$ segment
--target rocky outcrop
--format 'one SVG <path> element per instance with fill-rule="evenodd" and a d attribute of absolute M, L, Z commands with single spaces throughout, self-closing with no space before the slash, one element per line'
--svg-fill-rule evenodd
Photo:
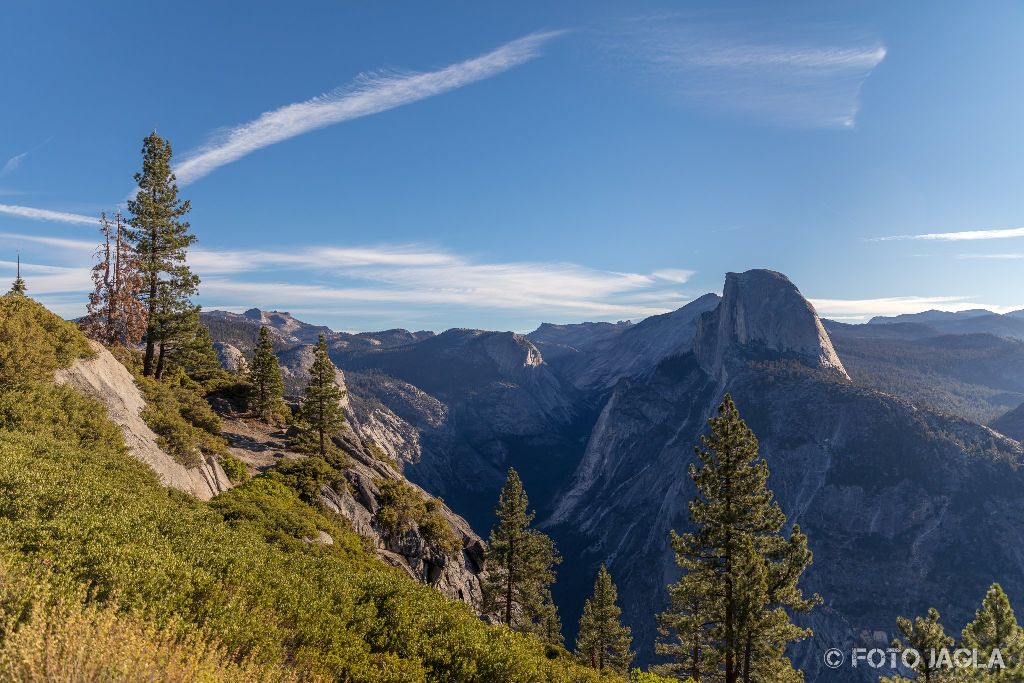
<path fill-rule="evenodd" d="M 214 457 L 204 456 L 202 465 L 195 468 L 185 467 L 158 446 L 157 436 L 140 417 L 145 401 L 128 370 L 99 343 L 91 341 L 94 357 L 76 360 L 70 367 L 57 372 L 55 378 L 57 383 L 71 386 L 101 402 L 106 408 L 110 419 L 121 428 L 128 448 L 131 454 L 156 472 L 163 484 L 191 494 L 202 500 L 207 500 L 230 487 L 229 480 Z"/>
<path fill-rule="evenodd" d="M 248 371 L 248 363 L 243 352 L 236 347 L 230 344 L 221 342 L 215 342 L 214 347 L 216 351 L 221 368 L 234 373 L 243 373 Z"/>
<path fill-rule="evenodd" d="M 793 358 L 812 367 L 833 372 L 848 380 L 848 375 L 833 347 L 826 331 L 812 306 L 786 276 L 770 270 L 752 270 L 742 273 L 727 273 L 722 300 L 718 307 L 700 318 L 694 342 L 694 352 L 702 367 L 714 377 L 723 377 L 732 362 L 760 356 L 767 358 Z"/>
<path fill-rule="evenodd" d="M 397 536 L 382 528 L 375 517 L 380 508 L 380 491 L 377 483 L 382 479 L 403 480 L 402 476 L 387 464 L 373 459 L 369 451 L 357 451 L 353 454 L 354 464 L 344 472 L 350 486 L 339 490 L 325 487 L 321 490 L 320 501 L 326 507 L 349 519 L 356 531 L 373 544 L 379 557 L 390 564 L 404 570 L 415 580 L 433 587 L 443 593 L 479 609 L 482 602 L 480 579 L 484 564 L 484 542 L 473 531 L 467 522 L 441 503 L 439 509 L 453 531 L 462 540 L 462 548 L 453 557 L 425 538 L 418 530 L 410 530 Z M 423 495 L 429 497 L 427 493 L 415 487 Z"/>

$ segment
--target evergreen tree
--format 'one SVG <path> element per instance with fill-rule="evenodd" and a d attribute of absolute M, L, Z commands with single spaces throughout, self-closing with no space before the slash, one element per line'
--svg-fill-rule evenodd
<path fill-rule="evenodd" d="M 507 483 L 502 488 L 496 510 L 497 524 L 492 528 L 486 555 L 487 575 L 483 584 L 485 610 L 498 612 L 501 622 L 516 630 L 525 632 L 552 631 L 551 627 L 557 617 L 554 604 L 550 599 L 550 585 L 555 581 L 554 566 L 561 561 L 550 537 L 529 527 L 536 514 L 529 510 L 528 499 L 519 476 L 514 469 L 509 469 Z"/>
<path fill-rule="evenodd" d="M 954 640 L 946 634 L 940 622 L 940 613 L 934 608 L 929 608 L 926 617 L 917 617 L 912 621 L 904 617 L 897 617 L 897 625 L 907 643 L 895 638 L 891 646 L 901 651 L 908 648 L 916 651 L 919 656 L 913 669 L 917 674 L 917 679 L 930 683 L 943 680 L 950 672 L 951 666 L 945 664 L 939 653 L 942 649 L 951 650 Z M 904 680 L 898 677 L 890 680 L 896 681 Z"/>
<path fill-rule="evenodd" d="M 146 342 L 143 369 L 145 375 L 160 378 L 163 373 L 167 352 L 177 339 L 194 333 L 193 312 L 197 310 L 189 300 L 198 290 L 199 278 L 192 273 L 186 262 L 187 249 L 195 240 L 184 217 L 190 210 L 190 202 L 180 199 L 171 164 L 172 152 L 170 144 L 153 132 L 143 141 L 143 169 L 134 176 L 139 188 L 134 197 L 128 200 L 130 235 L 136 246 L 143 286 L 141 292 L 147 315 Z"/>
<path fill-rule="evenodd" d="M 197 306 L 180 318 L 181 331 L 168 337 L 163 344 L 163 374 L 173 373 L 180 369 L 193 379 L 202 381 L 216 375 L 220 369 L 220 362 L 208 328 L 199 321 L 199 310 Z"/>
<path fill-rule="evenodd" d="M 11 294 L 21 295 L 25 295 L 27 288 L 25 283 L 20 274 L 20 254 L 17 255 L 16 277 L 12 284 L 10 291 Z"/>
<path fill-rule="evenodd" d="M 993 583 L 987 592 L 980 607 L 976 612 L 975 619 L 963 629 L 961 647 L 977 651 L 979 664 L 985 667 L 993 658 L 993 651 L 998 650 L 1002 666 L 995 662 L 992 670 L 984 672 L 987 678 L 1007 682 L 1024 680 L 1024 630 L 1019 626 L 1008 598 L 999 583 Z"/>
<path fill-rule="evenodd" d="M 261 326 L 258 343 L 256 347 L 249 372 L 249 379 L 252 385 L 251 401 L 253 410 L 262 417 L 270 417 L 282 403 L 284 386 L 279 363 L 274 351 L 267 326 Z"/>
<path fill-rule="evenodd" d="M 664 669 L 703 680 L 720 678 L 728 683 L 756 680 L 788 681 L 802 679 L 784 653 L 788 643 L 810 636 L 810 631 L 793 625 L 789 611 L 808 612 L 820 599 L 816 595 L 806 599 L 797 584 L 812 558 L 805 537 L 796 525 L 788 539 L 781 533 L 787 519 L 767 486 L 768 464 L 759 457 L 757 438 L 741 418 L 732 398 L 727 394 L 715 417 L 709 419 L 710 431 L 695 450 L 702 467 L 691 465 L 690 472 L 698 493 L 688 508 L 695 532 L 680 535 L 672 532 L 671 544 L 685 575 L 669 589 L 671 601 L 668 610 L 660 616 L 660 652 L 674 656 L 675 661 Z"/>
<path fill-rule="evenodd" d="M 565 644 L 560 617 L 550 589 L 545 589 L 542 598 L 540 611 L 533 632 L 544 642 L 550 645 L 561 647 Z"/>
<path fill-rule="evenodd" d="M 336 369 L 328 354 L 325 338 L 321 333 L 314 352 L 314 358 L 310 371 L 310 376 L 300 408 L 300 419 L 305 427 L 305 433 L 298 443 L 308 445 L 308 440 L 304 438 L 312 435 L 316 441 L 316 452 L 323 456 L 327 455 L 330 437 L 339 431 L 345 422 L 342 408 L 340 404 L 343 394 L 335 383 Z"/>
<path fill-rule="evenodd" d="M 111 222 L 105 213 L 101 214 L 100 229 L 104 240 L 97 252 L 98 261 L 91 271 L 95 290 L 90 294 L 86 314 L 81 323 L 82 329 L 88 336 L 109 346 L 118 345 L 130 346 L 139 343 L 146 328 L 146 309 L 139 299 L 142 283 L 138 257 L 128 235 L 119 210 Z"/>
<path fill-rule="evenodd" d="M 631 629 L 623 626 L 620 621 L 621 610 L 617 603 L 617 589 L 603 563 L 597 575 L 592 596 L 586 600 L 580 621 L 575 653 L 578 659 L 593 668 L 600 670 L 610 669 L 620 673 L 627 673 L 634 654 L 630 649 L 632 644 Z"/>

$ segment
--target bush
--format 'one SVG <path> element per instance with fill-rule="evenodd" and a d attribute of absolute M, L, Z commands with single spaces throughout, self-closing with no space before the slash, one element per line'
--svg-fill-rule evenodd
<path fill-rule="evenodd" d="M 160 486 L 154 473 L 126 453 L 119 432 L 96 403 L 65 387 L 40 384 L 0 394 L 0 406 L 15 419 L 0 421 L 0 491 L 0 544 L 27 563 L 49 566 L 56 580 L 83 587 L 101 606 L 116 603 L 123 612 L 146 612 L 156 625 L 179 623 L 216 636 L 236 661 L 287 662 L 294 671 L 353 681 L 596 681 L 599 677 L 564 661 L 549 662 L 538 640 L 480 622 L 469 608 L 417 583 L 363 551 L 359 537 L 334 519 L 308 506 L 293 489 L 272 477 L 258 477 L 206 504 Z M 302 541 L 324 530 L 334 538 L 333 546 Z"/>
<path fill-rule="evenodd" d="M 8 557 L 0 560 L 0 605 L 8 606 L 0 614 L 0 679 L 23 682 L 66 681 L 70 682 L 159 680 L 180 683 L 199 681 L 219 682 L 292 681 L 298 678 L 277 664 L 260 663 L 252 659 L 234 660 L 212 634 L 173 622 L 160 627 L 151 620 L 119 610 L 115 602 L 102 605 L 89 602 L 82 590 L 55 589 L 42 577 L 14 566 Z"/>
<path fill-rule="evenodd" d="M 220 456 L 226 455 L 227 442 L 220 435 L 220 420 L 207 403 L 200 385 L 180 372 L 163 382 L 137 374 L 135 379 L 146 400 L 147 404 L 141 415 L 146 423 L 158 435 L 160 446 L 179 462 L 188 467 L 196 467 L 202 464 L 202 453 Z"/>
<path fill-rule="evenodd" d="M 409 483 L 401 480 L 377 479 L 375 482 L 381 493 L 381 506 L 376 518 L 378 522 L 389 534 L 398 535 L 418 528 L 424 538 L 440 547 L 447 555 L 454 556 L 462 549 L 462 541 L 454 532 L 441 511 L 439 502 L 435 499 L 425 499 L 423 494 Z"/>
<path fill-rule="evenodd" d="M 61 319 L 30 298 L 20 295 L 0 295 L 0 386 L 51 379 L 57 369 L 69 366 L 76 359 L 93 355 L 87 340 L 74 325 Z"/>
<path fill-rule="evenodd" d="M 219 461 L 223 470 L 231 483 L 237 485 L 246 482 L 249 478 L 248 468 L 239 458 L 229 453 L 225 453 L 219 457 Z"/>

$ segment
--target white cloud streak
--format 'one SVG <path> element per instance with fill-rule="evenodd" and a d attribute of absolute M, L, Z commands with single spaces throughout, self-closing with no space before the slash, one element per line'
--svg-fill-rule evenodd
<path fill-rule="evenodd" d="M 661 91 L 681 96 L 687 102 L 713 111 L 744 115 L 769 123 L 801 127 L 852 128 L 856 122 L 862 85 L 884 58 L 887 50 L 879 40 L 841 33 L 828 42 L 820 38 L 812 42 L 793 36 L 793 26 L 780 27 L 759 41 L 749 39 L 758 32 L 757 28 L 673 17 L 660 17 L 634 20 L 608 36 L 608 45 L 617 53 L 626 55 L 635 65 L 630 74 L 650 81 Z"/>
<path fill-rule="evenodd" d="M 180 184 L 186 185 L 257 150 L 313 130 L 392 109 L 450 91 L 501 73 L 535 58 L 544 44 L 562 32 L 553 31 L 532 34 L 506 44 L 484 55 L 433 72 L 361 77 L 352 87 L 323 94 L 306 101 L 285 106 L 263 114 L 254 120 L 230 129 L 216 140 L 190 154 L 174 169 Z"/>
<path fill-rule="evenodd" d="M 52 222 L 99 226 L 99 218 L 85 215 L 7 204 L 0 204 L 0 213 L 28 219 Z"/>
<path fill-rule="evenodd" d="M 226 250 L 192 248 L 189 253 L 189 264 L 204 278 L 199 293 L 204 304 L 220 307 L 265 307 L 338 309 L 338 305 L 406 311 L 412 306 L 422 313 L 437 308 L 516 311 L 530 316 L 549 315 L 565 318 L 643 317 L 677 308 L 692 298 L 678 289 L 694 272 L 682 269 L 666 269 L 647 274 L 607 271 L 569 263 L 529 262 L 483 263 L 436 248 L 420 245 L 380 245 L 375 246 Z M 96 250 L 90 241 L 6 232 L 0 234 L 0 244 L 24 245 L 31 244 L 74 251 L 72 263 L 80 263 Z M 75 281 L 84 297 L 89 285 L 87 269 L 56 269 L 62 277 L 36 285 L 31 277 L 29 285 L 34 292 L 61 291 Z M 306 284 L 291 284 L 298 273 Z"/>
<path fill-rule="evenodd" d="M 13 173 L 20 165 L 23 160 L 28 156 L 29 152 L 23 152 L 12 157 L 6 161 L 6 162 L 0 170 L 0 177 Z"/>
<path fill-rule="evenodd" d="M 993 229 L 985 229 L 949 232 L 930 233 L 911 235 L 898 235 L 873 238 L 873 241 L 901 241 L 908 240 L 931 241 L 967 241 L 1001 239 L 1024 237 L 1024 227 L 1019 228 Z"/>
<path fill-rule="evenodd" d="M 997 313 L 1002 313 L 1018 310 L 1021 306 L 1013 306 L 979 303 L 966 296 L 901 296 L 864 299 L 828 299 L 812 298 L 810 301 L 820 316 L 834 319 L 860 321 L 876 316 L 889 316 L 922 312 L 930 310 L 939 310 L 953 312 L 976 309 L 984 309 Z"/>

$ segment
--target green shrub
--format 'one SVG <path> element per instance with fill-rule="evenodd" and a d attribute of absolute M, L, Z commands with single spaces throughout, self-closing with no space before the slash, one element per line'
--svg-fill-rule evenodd
<path fill-rule="evenodd" d="M 30 298 L 20 295 L 0 295 L 0 386 L 51 379 L 57 369 L 69 366 L 76 359 L 93 355 L 87 340 L 74 325 L 61 319 Z"/>
<path fill-rule="evenodd" d="M 160 445 L 179 462 L 188 467 L 200 466 L 204 453 L 223 457 L 226 453 L 227 442 L 220 435 L 220 420 L 207 403 L 200 385 L 180 372 L 165 381 L 160 381 L 137 374 L 135 379 L 147 403 L 141 415 L 146 423 L 158 435 Z"/>
<path fill-rule="evenodd" d="M 81 587 L 103 606 L 116 598 L 121 611 L 147 614 L 157 626 L 178 622 L 216 635 L 231 657 L 264 663 L 287 661 L 295 671 L 355 682 L 464 681 L 597 681 L 599 676 L 562 660 L 549 661 L 538 640 L 479 622 L 471 610 L 414 581 L 365 552 L 358 536 L 335 519 L 310 507 L 292 488 L 274 477 L 258 477 L 206 504 L 160 486 L 154 473 L 126 453 L 119 432 L 96 403 L 65 387 L 38 384 L 0 393 L 0 452 L 4 465 L 0 470 L 0 548 L 36 566 L 48 566 L 56 580 Z M 335 540 L 332 545 L 304 542 L 325 530 Z M 299 477 L 288 470 L 279 477 Z"/>
<path fill-rule="evenodd" d="M 441 511 L 439 502 L 435 499 L 426 499 L 420 491 L 405 481 L 380 478 L 375 481 L 381 496 L 380 500 L 381 506 L 377 514 L 377 521 L 387 532 L 396 535 L 418 528 L 424 537 L 438 546 L 448 555 L 455 556 L 462 548 L 462 541 L 455 533 Z"/>
<path fill-rule="evenodd" d="M 249 478 L 248 468 L 239 458 L 230 453 L 226 453 L 218 457 L 221 466 L 231 483 L 237 485 L 246 482 Z"/>

